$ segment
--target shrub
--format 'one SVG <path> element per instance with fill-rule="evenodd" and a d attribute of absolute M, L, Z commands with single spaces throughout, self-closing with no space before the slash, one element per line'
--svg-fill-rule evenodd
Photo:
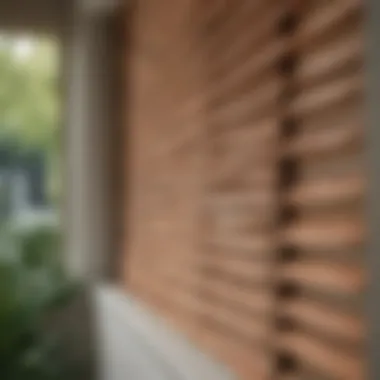
<path fill-rule="evenodd" d="M 74 370 L 66 358 L 63 341 L 58 335 L 47 328 L 48 321 L 58 312 L 66 307 L 76 292 L 76 286 L 65 275 L 59 260 L 59 235 L 55 230 L 44 227 L 33 231 L 2 234 L 0 241 L 0 380 L 45 380 L 74 379 Z"/>

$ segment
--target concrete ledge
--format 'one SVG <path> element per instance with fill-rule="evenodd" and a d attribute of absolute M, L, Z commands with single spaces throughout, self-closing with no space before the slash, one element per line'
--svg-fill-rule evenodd
<path fill-rule="evenodd" d="M 95 290 L 94 297 L 100 354 L 99 371 L 101 375 L 101 380 L 195 380 L 233 380 L 233 376 L 228 370 L 209 358 L 176 333 L 165 322 L 154 316 L 135 300 L 114 287 L 104 286 L 98 286 Z"/>

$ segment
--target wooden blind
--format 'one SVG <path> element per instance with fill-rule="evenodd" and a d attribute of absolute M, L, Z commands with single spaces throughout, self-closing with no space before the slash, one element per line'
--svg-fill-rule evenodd
<path fill-rule="evenodd" d="M 129 208 L 127 212 L 126 283 L 133 293 L 171 321 L 191 339 L 229 367 L 242 379 L 347 380 L 366 379 L 364 354 L 365 330 L 362 305 L 365 288 L 364 252 L 365 238 L 364 204 L 366 185 L 363 138 L 364 132 L 363 101 L 363 2 L 359 0 L 208 0 L 138 1 L 131 58 L 130 110 L 131 151 L 128 157 Z"/>
<path fill-rule="evenodd" d="M 202 123 L 200 119 L 199 60 L 194 49 L 192 0 L 164 1 L 151 0 L 138 2 L 135 14 L 131 59 L 130 88 L 129 144 L 131 151 L 127 153 L 127 174 L 130 198 L 127 202 L 126 225 L 126 281 L 132 292 L 190 335 L 196 325 L 196 311 L 198 299 L 198 249 L 197 242 L 201 184 L 200 175 L 202 168 Z"/>
<path fill-rule="evenodd" d="M 278 104 L 282 88 L 282 79 L 278 72 L 277 63 L 282 57 L 283 44 L 278 35 L 278 26 L 286 9 L 285 2 L 263 1 L 213 1 L 203 5 L 202 33 L 199 41 L 204 47 L 205 91 L 207 95 L 204 108 L 207 134 L 206 176 L 204 218 L 202 277 L 200 284 L 203 303 L 201 314 L 202 343 L 230 366 L 244 379 L 268 379 L 272 366 L 272 354 L 269 343 L 273 333 L 273 316 L 276 298 L 272 286 L 277 244 L 274 234 L 277 226 L 278 196 L 277 182 L 279 153 L 278 144 L 278 129 L 279 119 Z"/>
<path fill-rule="evenodd" d="M 364 119 L 363 114 L 363 48 L 362 1 L 303 1 L 289 13 L 289 26 L 282 32 L 287 48 L 283 61 L 284 92 L 281 104 L 284 111 L 280 120 L 281 140 L 281 171 L 280 204 L 282 219 L 279 228 L 279 252 L 283 256 L 275 271 L 279 283 L 292 288 L 292 292 L 282 295 L 277 299 L 276 316 L 278 323 L 274 344 L 277 354 L 292 364 L 287 370 L 296 374 L 303 379 L 365 379 L 363 364 L 364 325 L 362 318 L 362 298 L 365 280 L 365 274 L 363 270 L 365 233 L 363 217 L 364 207 L 365 175 L 363 156 Z"/>

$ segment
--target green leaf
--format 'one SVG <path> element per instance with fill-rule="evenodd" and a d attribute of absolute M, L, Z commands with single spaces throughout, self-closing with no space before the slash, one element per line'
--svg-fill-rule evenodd
<path fill-rule="evenodd" d="M 70 281 L 65 275 L 59 264 L 57 251 L 54 231 L 36 230 L 27 234 L 17 234 L 5 233 L 0 235 L 0 245 L 2 252 L 0 256 L 0 380 L 55 380 L 73 378 L 74 374 L 70 372 L 72 364 L 68 359 L 69 355 L 65 352 L 63 343 L 46 329 L 46 321 L 52 316 L 54 312 L 68 306 L 78 290 L 78 285 Z M 12 244 L 12 240 L 18 240 L 19 244 Z"/>

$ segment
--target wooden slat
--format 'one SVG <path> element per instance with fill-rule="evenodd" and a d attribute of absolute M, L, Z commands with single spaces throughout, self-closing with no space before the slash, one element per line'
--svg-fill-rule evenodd
<path fill-rule="evenodd" d="M 239 281 L 247 281 L 258 284 L 267 282 L 271 271 L 272 267 L 270 262 L 250 260 L 225 256 L 210 256 L 204 265 L 209 269 L 211 275 L 215 275 L 219 274 L 223 278 L 228 276 Z"/>
<path fill-rule="evenodd" d="M 338 103 L 334 103 L 330 106 L 328 105 L 324 108 L 323 112 L 319 112 L 305 115 L 300 119 L 298 119 L 299 132 L 293 137 L 297 137 L 298 133 L 304 133 L 307 131 L 322 130 L 329 125 L 340 127 L 347 125 L 357 124 L 358 125 L 363 125 L 363 100 L 361 91 L 358 89 L 357 93 L 343 100 Z M 309 90 L 314 88 L 318 85 L 316 83 L 312 86 L 308 87 Z M 301 91 L 306 91 L 306 88 L 301 88 Z M 296 99 L 301 95 L 297 94 Z"/>
<path fill-rule="evenodd" d="M 268 191 L 265 187 L 262 189 L 253 189 L 249 192 L 245 191 L 226 193 L 228 192 L 220 192 L 211 196 L 209 200 L 213 207 L 218 208 L 238 208 L 257 207 L 263 204 L 266 206 L 269 204 L 273 204 L 276 200 L 275 193 Z"/>
<path fill-rule="evenodd" d="M 275 165 L 277 157 L 277 152 L 273 149 L 268 149 L 267 151 L 263 150 L 256 152 L 241 150 L 238 155 L 237 153 L 229 157 L 225 157 L 225 159 L 220 161 L 221 166 L 214 171 L 213 175 L 216 180 L 226 180 L 230 179 L 237 178 L 244 175 L 247 171 L 252 170 L 262 170 L 266 166 L 268 171 Z"/>
<path fill-rule="evenodd" d="M 226 21 L 223 26 L 223 30 L 209 37 L 209 43 L 225 53 L 227 48 L 227 54 L 223 55 L 222 60 L 218 62 L 218 65 L 228 64 L 235 67 L 241 63 L 246 55 L 254 52 L 253 47 L 265 40 L 267 35 L 273 34 L 275 24 L 282 15 L 286 6 L 283 2 L 279 2 L 275 0 L 269 0 L 265 2 L 259 1 L 240 1 L 236 2 L 240 7 L 238 15 L 231 15 Z M 249 27 L 254 23 L 255 29 L 254 33 L 247 33 L 247 27 Z"/>
<path fill-rule="evenodd" d="M 362 176 L 349 177 L 334 179 L 315 180 L 301 183 L 286 195 L 286 202 L 291 205 L 299 207 L 324 207 L 345 204 L 363 199 L 366 186 L 366 182 Z"/>
<path fill-rule="evenodd" d="M 221 192 L 210 199 L 210 210 L 214 213 L 213 220 L 217 235 L 219 235 L 224 232 L 230 234 L 247 233 L 252 232 L 256 229 L 263 231 L 273 225 L 275 216 L 275 195 L 267 191 L 260 190 L 252 193 L 242 192 L 229 193 Z"/>
<path fill-rule="evenodd" d="M 212 329 L 212 321 L 213 319 L 218 326 L 216 327 L 219 331 L 224 329 L 229 332 L 226 334 L 236 336 L 236 339 L 242 341 L 242 345 L 247 344 L 251 345 L 253 347 L 257 344 L 258 346 L 262 345 L 268 335 L 269 327 L 266 318 L 255 318 L 251 315 L 241 313 L 237 313 L 229 307 L 230 306 L 217 303 L 211 301 L 204 306 L 204 313 L 210 315 L 211 321 L 209 328 Z"/>
<path fill-rule="evenodd" d="M 289 352 L 294 354 L 300 361 L 305 363 L 305 365 L 309 365 L 319 371 L 321 375 L 325 375 L 332 379 L 361 380 L 365 380 L 365 376 L 362 359 L 357 356 L 351 356 L 319 342 L 310 336 L 303 335 L 299 333 L 290 333 L 281 337 L 278 342 L 278 347 L 285 349 Z"/>
<path fill-rule="evenodd" d="M 243 252 L 248 252 L 257 257 L 267 257 L 272 255 L 277 243 L 270 239 L 270 233 L 265 234 L 261 232 L 261 233 L 255 235 L 253 234 L 239 235 L 235 234 L 235 235 L 230 234 L 229 236 L 218 236 L 210 237 L 207 241 L 208 245 L 225 250 L 228 249 L 235 251 L 236 253 L 240 251 Z"/>
<path fill-rule="evenodd" d="M 277 136 L 278 132 L 278 120 L 272 116 L 269 118 L 255 122 L 251 122 L 238 128 L 234 123 L 233 128 L 224 130 L 217 135 L 214 139 L 218 142 L 229 147 L 237 146 L 252 149 L 260 147 L 264 144 L 267 145 L 269 141 Z"/>
<path fill-rule="evenodd" d="M 263 74 L 267 77 L 266 73 L 275 67 L 275 62 L 281 55 L 284 48 L 283 43 L 274 41 L 269 41 L 255 54 L 249 59 L 238 66 L 235 70 L 231 70 L 231 74 L 225 77 L 218 79 L 210 94 L 211 99 L 223 97 L 221 94 L 229 94 L 229 91 L 233 91 L 237 87 L 244 86 L 245 82 L 248 81 L 254 84 L 258 82 L 257 79 L 261 78 Z"/>
<path fill-rule="evenodd" d="M 301 249 L 340 249 L 357 247 L 364 243 L 365 234 L 363 222 L 359 220 L 359 216 L 346 217 L 341 219 L 311 220 L 303 221 L 287 228 L 283 231 L 282 238 L 283 243 L 292 245 Z"/>
<path fill-rule="evenodd" d="M 276 28 L 286 8 L 285 2 L 275 2 L 271 0 L 265 3 L 257 2 L 264 9 L 258 10 L 254 14 L 246 12 L 245 16 L 249 21 L 249 25 L 244 28 L 249 28 L 254 22 L 255 26 L 255 33 L 246 33 L 247 29 L 241 31 L 240 35 L 232 34 L 227 31 L 225 36 L 219 35 L 219 44 L 223 53 L 216 69 L 217 74 L 222 78 L 225 76 L 228 83 L 232 87 L 228 87 L 228 91 L 233 91 L 235 87 L 243 84 L 235 75 L 237 70 L 239 70 L 244 62 L 249 61 L 253 61 L 257 52 L 265 48 L 267 44 L 274 40 Z M 256 71 L 252 70 L 251 72 L 246 71 L 247 75 L 246 79 L 252 83 L 257 78 Z M 240 21 L 238 27 L 242 30 L 245 26 Z M 212 94 L 218 96 L 220 95 L 217 91 Z M 221 88 L 216 86 L 215 91 Z M 226 93 L 226 88 L 223 92 Z"/>
<path fill-rule="evenodd" d="M 208 34 L 211 33 L 220 32 L 222 26 L 228 14 L 227 12 L 231 12 L 231 7 L 227 7 L 228 3 L 224 1 L 207 1 L 202 3 L 201 12 L 199 15 L 202 19 L 203 32 Z"/>
<path fill-rule="evenodd" d="M 336 104 L 336 105 L 348 98 L 362 91 L 363 79 L 362 73 L 355 73 L 351 76 L 347 77 L 323 84 L 311 89 L 301 92 L 299 96 L 292 106 L 292 111 L 300 117 L 311 113 L 320 111 L 327 107 L 331 107 Z"/>
<path fill-rule="evenodd" d="M 235 160 L 234 165 L 231 164 L 224 169 L 213 171 L 211 175 L 211 181 L 217 189 L 232 190 L 244 187 L 242 184 L 246 183 L 252 186 L 261 186 L 265 184 L 275 183 L 273 174 L 276 162 L 276 158 L 274 155 L 271 160 L 266 162 L 263 160 L 256 160 L 255 162 Z"/>
<path fill-rule="evenodd" d="M 268 288 L 252 287 L 245 286 L 232 281 L 228 283 L 228 280 L 217 278 L 210 278 L 209 281 L 205 280 L 203 288 L 208 299 L 213 300 L 213 299 L 228 305 L 238 313 L 242 313 L 242 309 L 247 314 L 264 316 L 273 310 L 273 305 L 274 299 L 273 294 L 271 294 Z"/>
<path fill-rule="evenodd" d="M 356 265 L 344 265 L 335 263 L 303 262 L 300 262 L 283 266 L 279 275 L 283 280 L 290 281 L 300 287 L 311 288 L 320 290 L 324 292 L 343 293 L 355 295 L 359 294 L 364 290 L 365 284 L 365 276 L 362 269 L 357 267 Z"/>
<path fill-rule="evenodd" d="M 216 235 L 220 236 L 224 234 L 230 235 L 232 234 L 236 235 L 244 233 L 264 233 L 274 226 L 275 222 L 275 212 L 274 208 L 270 209 L 264 207 L 260 208 L 248 208 L 239 211 L 239 207 L 231 211 L 221 210 L 215 211 L 215 216 L 213 220 Z"/>
<path fill-rule="evenodd" d="M 318 333 L 328 337 L 336 337 L 352 344 L 362 345 L 365 335 L 364 321 L 356 316 L 350 315 L 345 311 L 333 310 L 332 308 L 320 303 L 310 301 L 306 299 L 289 300 L 281 304 L 279 310 L 279 315 L 283 317 L 291 318 L 295 323 L 297 327 L 311 327 L 317 329 Z"/>
<path fill-rule="evenodd" d="M 250 91 L 246 91 L 242 94 L 233 98 L 233 99 L 214 110 L 215 117 L 214 122 L 223 121 L 223 123 L 230 122 L 235 123 L 237 115 L 247 114 L 253 114 L 261 109 L 260 108 L 273 106 L 280 90 L 280 83 L 272 75 L 272 79 L 259 84 L 254 92 Z"/>
<path fill-rule="evenodd" d="M 327 1 L 325 2 L 315 1 L 316 8 L 305 15 L 298 29 L 295 41 L 295 46 L 301 46 L 307 44 L 311 44 L 319 37 L 331 32 L 335 28 L 339 25 L 350 15 L 362 10 L 363 6 L 363 0 L 345 0 L 344 2 L 338 1 Z"/>
<path fill-rule="evenodd" d="M 343 126 L 337 126 L 315 130 L 301 134 L 286 145 L 284 154 L 293 156 L 310 157 L 314 157 L 319 155 L 334 154 L 340 153 L 341 150 L 346 150 L 356 148 L 361 148 L 363 144 L 363 126 L 354 120 L 352 124 L 348 124 Z"/>
<path fill-rule="evenodd" d="M 323 78 L 324 75 L 329 76 L 351 63 L 360 63 L 363 59 L 363 39 L 359 30 L 349 30 L 349 32 L 344 34 L 341 38 L 335 39 L 327 45 L 323 44 L 316 48 L 312 45 L 312 51 L 306 51 L 300 58 L 295 76 L 298 85 L 302 84 L 306 84 L 311 81 L 319 78 Z"/>
<path fill-rule="evenodd" d="M 344 178 L 356 176 L 360 173 L 360 174 L 364 175 L 366 171 L 364 166 L 365 162 L 365 158 L 362 153 L 361 149 L 353 149 L 350 151 L 341 151 L 340 154 L 319 155 L 317 160 L 310 157 L 311 158 L 299 160 L 298 175 L 300 181 L 326 180 L 340 180 Z"/>

